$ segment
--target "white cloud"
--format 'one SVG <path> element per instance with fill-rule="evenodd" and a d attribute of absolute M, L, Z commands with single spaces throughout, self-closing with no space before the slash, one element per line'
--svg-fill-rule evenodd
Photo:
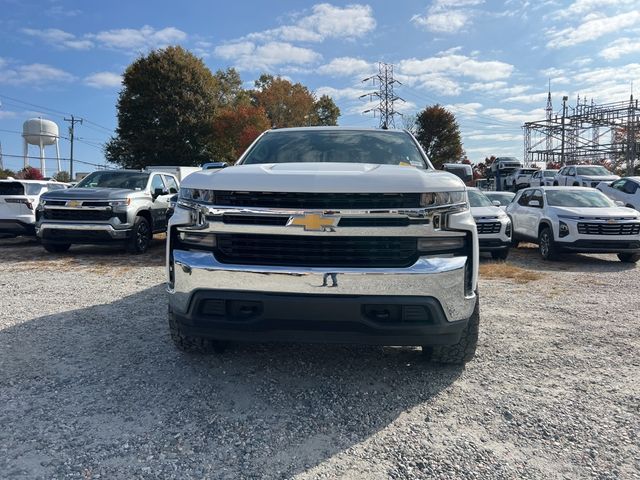
<path fill-rule="evenodd" d="M 477 102 L 470 102 L 466 103 L 460 103 L 444 105 L 446 109 L 457 115 L 473 116 L 477 114 L 479 109 L 481 109 L 483 105 Z"/>
<path fill-rule="evenodd" d="M 186 33 L 174 27 L 168 27 L 158 30 L 150 26 L 146 25 L 138 29 L 116 29 L 104 31 L 86 36 L 93 39 L 104 47 L 109 48 L 123 50 L 130 52 L 165 47 L 169 45 L 185 41 L 188 38 Z"/>
<path fill-rule="evenodd" d="M 89 86 L 96 88 L 111 88 L 120 87 L 122 83 L 122 76 L 116 73 L 110 72 L 98 72 L 85 77 L 84 82 Z"/>
<path fill-rule="evenodd" d="M 317 96 L 327 95 L 331 97 L 335 100 L 355 100 L 359 99 L 363 95 L 369 94 L 370 90 L 365 88 L 356 88 L 352 87 L 340 88 L 336 88 L 327 86 L 323 86 L 315 90 Z"/>
<path fill-rule="evenodd" d="M 305 42 L 319 42 L 332 38 L 338 38 L 353 39 L 360 38 L 373 30 L 376 24 L 371 7 L 367 5 L 352 4 L 342 8 L 325 3 L 313 5 L 310 15 L 300 17 L 295 23 L 260 32 L 255 32 L 246 36 L 246 40 L 261 41 L 267 41 L 280 40 L 290 42 L 298 41 Z"/>
<path fill-rule="evenodd" d="M 361 75 L 371 73 L 373 73 L 376 67 L 373 64 L 361 59 L 349 57 L 339 57 L 332 60 L 327 64 L 321 66 L 317 69 L 318 73 L 333 76 L 346 76 Z"/>
<path fill-rule="evenodd" d="M 18 112 L 11 111 L 5 110 L 2 109 L 2 105 L 0 103 L 0 120 L 5 119 L 14 118 L 18 116 Z"/>
<path fill-rule="evenodd" d="M 473 134 L 464 136 L 464 140 L 476 140 L 491 141 L 508 142 L 512 142 L 521 141 L 524 136 L 516 134 L 498 133 L 489 133 L 487 134 Z"/>
<path fill-rule="evenodd" d="M 600 38 L 605 35 L 622 31 L 628 27 L 637 26 L 640 22 L 640 12 L 636 11 L 631 11 L 612 16 L 604 16 L 600 14 L 592 14 L 586 17 L 583 23 L 575 27 L 568 27 L 560 30 L 552 29 L 548 30 L 549 39 L 547 46 L 554 49 L 572 46 Z"/>
<path fill-rule="evenodd" d="M 599 55 L 607 60 L 614 60 L 628 54 L 640 52 L 640 40 L 623 37 L 625 38 L 620 38 L 610 43 L 607 47 L 600 51 Z"/>
<path fill-rule="evenodd" d="M 554 12 L 554 16 L 562 18 L 585 15 L 594 11 L 600 11 L 607 7 L 621 7 L 634 4 L 638 0 L 577 0 L 568 6 Z"/>
<path fill-rule="evenodd" d="M 23 28 L 22 32 L 30 36 L 38 38 L 49 44 L 59 48 L 64 48 L 78 50 L 85 50 L 93 47 L 93 43 L 91 40 L 79 38 L 68 32 L 58 29 L 53 28 L 41 30 L 28 28 Z"/>
<path fill-rule="evenodd" d="M 432 32 L 439 33 L 454 33 L 459 31 L 469 23 L 474 13 L 472 9 L 466 8 L 482 4 L 485 0 L 435 0 L 424 15 L 417 14 L 412 16 L 411 22 Z"/>
<path fill-rule="evenodd" d="M 403 60 L 398 63 L 398 72 L 408 75 L 416 75 L 436 73 L 450 74 L 456 76 L 463 76 L 485 81 L 497 80 L 509 77 L 514 69 L 513 65 L 499 61 L 484 61 L 457 54 L 450 54 L 452 55 L 439 56 L 422 59 L 411 59 Z"/>
<path fill-rule="evenodd" d="M 236 65 L 239 69 L 250 70 L 265 70 L 281 65 L 303 65 L 312 63 L 321 60 L 321 55 L 310 49 L 298 47 L 284 42 L 271 42 L 261 45 L 257 45 L 252 42 L 246 41 L 219 46 L 215 48 L 215 54 L 220 57 L 229 60 L 234 60 Z"/>
<path fill-rule="evenodd" d="M 544 108 L 539 108 L 528 111 L 524 111 L 517 109 L 489 108 L 483 111 L 481 115 L 493 117 L 493 119 L 505 122 L 523 123 L 529 121 L 538 120 L 544 118 L 545 112 Z"/>
<path fill-rule="evenodd" d="M 533 104 L 542 104 L 546 102 L 548 96 L 548 92 L 541 92 L 537 93 L 533 93 L 513 96 L 503 99 L 504 102 L 520 103 Z M 554 95 L 559 95 L 555 91 Z"/>
<path fill-rule="evenodd" d="M 74 76 L 67 72 L 58 68 L 45 64 L 38 63 L 22 65 L 13 65 L 6 61 L 0 62 L 0 84 L 44 86 L 42 85 L 58 82 L 68 82 L 73 80 Z"/>

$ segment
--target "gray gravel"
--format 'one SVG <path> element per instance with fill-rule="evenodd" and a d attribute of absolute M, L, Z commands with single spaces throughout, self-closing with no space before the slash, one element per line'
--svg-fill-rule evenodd
<path fill-rule="evenodd" d="M 45 255 L 33 241 L 1 240 L 0 251 L 0 478 L 221 478 L 356 478 L 360 479 L 481 478 L 640 478 L 640 295 L 640 268 L 624 265 L 611 256 L 574 256 L 561 263 L 543 263 L 533 249 L 522 248 L 513 253 L 509 263 L 542 273 L 541 279 L 519 285 L 502 278 L 481 281 L 482 319 L 478 357 L 464 369 L 424 364 L 418 349 L 312 345 L 237 345 L 218 357 L 186 355 L 174 349 L 166 329 L 161 240 L 148 255 L 133 258 L 111 247 L 75 247 L 66 255 Z"/>

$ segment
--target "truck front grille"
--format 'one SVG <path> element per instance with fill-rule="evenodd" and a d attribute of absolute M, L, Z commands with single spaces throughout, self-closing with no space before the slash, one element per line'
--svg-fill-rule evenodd
<path fill-rule="evenodd" d="M 338 224 L 339 227 L 401 227 L 416 224 L 428 224 L 430 219 L 424 218 L 394 217 L 383 217 L 368 216 L 364 217 L 341 217 Z M 221 221 L 226 224 L 241 225 L 285 226 L 290 219 L 290 215 L 267 215 L 225 214 L 223 215 L 211 215 L 206 218 L 207 221 Z"/>
<path fill-rule="evenodd" d="M 72 209 L 45 209 L 44 212 L 43 218 L 47 220 L 76 221 L 106 221 L 117 215 L 110 210 Z"/>
<path fill-rule="evenodd" d="M 229 206 L 275 208 L 326 209 L 362 209 L 367 210 L 401 208 L 420 208 L 420 193 L 317 193 L 295 192 L 253 192 L 231 191 L 215 191 L 215 204 L 222 206 Z"/>
<path fill-rule="evenodd" d="M 640 234 L 640 223 L 619 223 L 615 224 L 601 223 L 594 223 L 578 222 L 578 231 L 580 234 L 597 235 L 636 235 Z"/>
<path fill-rule="evenodd" d="M 284 266 L 335 267 L 408 267 L 418 259 L 417 239 L 412 237 L 338 237 L 282 235 L 222 234 L 217 234 L 217 243 L 216 256 L 222 263 L 239 264 Z"/>
<path fill-rule="evenodd" d="M 500 232 L 501 228 L 501 222 L 478 222 L 477 225 L 477 234 L 495 234 Z"/>

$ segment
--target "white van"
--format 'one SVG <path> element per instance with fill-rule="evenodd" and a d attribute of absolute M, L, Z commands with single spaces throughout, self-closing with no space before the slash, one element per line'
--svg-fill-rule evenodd
<path fill-rule="evenodd" d="M 40 180 L 18 180 L 10 178 L 0 180 L 0 238 L 13 237 L 21 235 L 35 235 L 36 210 L 42 194 L 49 191 L 67 188 L 66 184 L 54 181 Z"/>

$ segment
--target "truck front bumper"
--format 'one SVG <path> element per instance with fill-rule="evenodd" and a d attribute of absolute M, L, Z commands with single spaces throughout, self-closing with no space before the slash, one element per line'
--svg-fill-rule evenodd
<path fill-rule="evenodd" d="M 90 244 L 107 243 L 118 241 L 123 241 L 129 238 L 131 234 L 131 228 L 121 229 L 116 229 L 111 224 L 99 223 L 77 223 L 55 222 L 46 221 L 41 223 L 36 226 L 36 233 L 39 239 L 52 243 Z"/>
<path fill-rule="evenodd" d="M 187 334 L 227 340 L 268 341 L 300 341 L 389 345 L 427 345 L 456 343 L 475 307 L 476 296 L 469 288 L 471 281 L 467 257 L 421 257 L 408 268 L 323 268 L 233 265 L 220 263 L 211 252 L 174 249 L 170 260 L 169 309 L 171 319 Z"/>

